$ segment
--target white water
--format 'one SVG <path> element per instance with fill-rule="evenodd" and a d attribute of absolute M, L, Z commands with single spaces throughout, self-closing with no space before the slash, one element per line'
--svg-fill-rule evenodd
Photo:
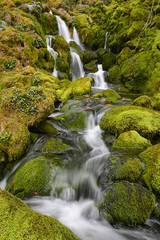
<path fill-rule="evenodd" d="M 83 51 L 84 49 L 81 42 L 77 31 L 75 27 L 73 29 L 73 39 L 76 43 L 76 44 L 80 46 Z"/>
<path fill-rule="evenodd" d="M 72 82 L 73 81 L 77 78 L 80 77 L 84 77 L 85 71 L 84 73 L 83 66 L 82 62 L 79 56 L 76 52 L 75 53 L 71 47 L 70 51 L 71 49 L 71 57 L 72 61 L 71 66 Z"/>
<path fill-rule="evenodd" d="M 56 14 L 56 18 L 58 25 L 59 35 L 64 37 L 64 38 L 68 43 L 72 40 L 70 34 L 69 30 L 65 22 L 57 15 Z"/>
<path fill-rule="evenodd" d="M 47 50 L 49 51 L 54 58 L 55 62 L 54 70 L 53 71 L 52 75 L 56 77 L 58 76 L 58 73 L 56 69 L 56 59 L 58 55 L 58 54 L 52 47 L 52 40 L 54 37 L 50 35 L 46 35 Z"/>
<path fill-rule="evenodd" d="M 92 77 L 94 80 L 94 88 L 103 89 L 108 89 L 108 86 L 106 82 L 105 83 L 105 79 L 104 75 L 105 71 L 103 71 L 102 66 L 102 64 L 98 64 L 98 71 L 95 73 L 89 73 L 88 75 Z"/>
<path fill-rule="evenodd" d="M 101 192 L 97 184 L 97 177 L 100 173 L 100 168 L 97 168 L 98 165 L 102 166 L 104 161 L 109 155 L 109 150 L 105 145 L 101 137 L 101 131 L 96 123 L 96 119 L 92 112 L 90 113 L 87 120 L 87 127 L 83 134 L 83 138 L 86 143 L 90 146 L 90 150 L 86 162 L 80 166 L 73 169 L 66 169 L 68 168 L 60 169 L 56 174 L 56 179 L 55 179 L 51 197 L 38 197 L 25 201 L 34 210 L 53 217 L 57 218 L 61 222 L 68 227 L 79 237 L 84 240 L 104 240 L 108 239 L 117 240 L 124 240 L 125 238 L 118 234 L 115 229 L 112 228 L 108 222 L 100 220 L 99 212 L 95 206 L 95 202 L 99 201 L 101 197 Z M 56 189 L 58 189 L 58 194 L 56 193 Z"/>

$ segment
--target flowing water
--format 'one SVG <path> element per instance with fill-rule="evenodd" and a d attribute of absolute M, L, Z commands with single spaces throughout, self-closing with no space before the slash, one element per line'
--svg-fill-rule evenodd
<path fill-rule="evenodd" d="M 73 31 L 73 41 L 75 41 L 78 46 L 80 46 L 81 49 L 84 50 L 84 48 L 81 42 L 76 28 L 74 26 Z"/>
<path fill-rule="evenodd" d="M 106 82 L 105 81 L 105 71 L 103 71 L 102 64 L 98 64 L 98 71 L 95 73 L 89 73 L 88 76 L 91 76 L 94 80 L 94 88 L 99 89 L 103 89 L 101 90 L 105 89 L 108 89 L 108 86 Z"/>
<path fill-rule="evenodd" d="M 70 51 L 71 49 L 71 57 L 72 61 L 71 65 L 72 81 L 73 81 L 79 77 L 84 77 L 85 73 L 83 69 L 83 65 L 81 60 L 78 54 L 71 48 Z"/>
<path fill-rule="evenodd" d="M 104 49 L 108 48 L 107 47 L 107 42 L 108 32 L 106 32 L 105 39 Z"/>
<path fill-rule="evenodd" d="M 97 182 L 104 168 L 110 155 L 110 151 L 102 137 L 102 132 L 99 127 L 99 123 L 103 115 L 108 109 L 102 106 L 97 105 L 92 101 L 87 109 L 86 128 L 80 131 L 76 130 L 73 131 L 64 129 L 62 126 L 55 125 L 63 139 L 71 139 L 74 146 L 73 153 L 67 163 L 62 168 L 58 169 L 54 172 L 55 179 L 52 188 L 51 195 L 46 197 L 33 197 L 25 201 L 34 210 L 56 218 L 61 222 L 72 230 L 79 237 L 84 240 L 160 240 L 160 223 L 154 220 L 148 220 L 144 226 L 136 229 L 113 228 L 106 220 L 102 219 L 96 206 L 103 197 L 103 193 Z M 108 87 L 104 77 L 104 72 L 101 65 L 98 65 L 98 72 L 89 74 L 94 78 L 94 87 L 98 89 L 107 89 Z M 72 60 L 72 74 L 74 79 L 78 76 L 84 76 L 83 65 L 75 52 L 71 50 Z M 70 34 L 67 26 L 59 16 L 56 16 L 59 30 L 59 35 L 63 36 L 68 43 L 71 39 Z M 52 40 L 53 36 L 46 36 L 47 48 L 54 58 L 56 59 L 57 54 L 52 47 Z M 42 136 L 25 157 L 31 159 L 37 151 L 37 143 L 41 147 Z M 11 173 L 8 173 L 4 179 L 0 183 L 0 188 L 4 189 L 6 185 L 6 180 L 21 163 L 15 166 Z M 76 30 L 74 30 L 73 39 L 80 46 L 80 40 L 78 40 Z M 104 49 L 107 45 L 107 33 L 105 43 Z M 53 117 L 60 113 L 50 115 Z"/>
<path fill-rule="evenodd" d="M 54 37 L 55 36 L 47 35 L 46 36 L 47 50 L 49 51 L 54 58 L 55 62 L 54 70 L 53 71 L 52 75 L 56 77 L 58 76 L 58 73 L 56 69 L 56 61 L 58 54 L 52 47 L 52 40 Z"/>

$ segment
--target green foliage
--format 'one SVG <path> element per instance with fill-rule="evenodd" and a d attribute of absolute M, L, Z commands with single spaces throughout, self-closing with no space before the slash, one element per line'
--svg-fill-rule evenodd
<path fill-rule="evenodd" d="M 8 142 L 11 136 L 11 132 L 6 131 L 1 133 L 0 134 L 0 141 L 3 142 Z"/>
<path fill-rule="evenodd" d="M 31 86 L 39 86 L 41 82 L 40 75 L 38 74 L 37 73 L 33 79 L 32 78 Z"/>
<path fill-rule="evenodd" d="M 16 60 L 10 60 L 8 64 L 6 65 L 6 69 L 10 71 L 14 68 L 15 68 L 16 64 Z"/>
<path fill-rule="evenodd" d="M 40 102 L 46 98 L 46 97 L 43 92 L 43 88 L 38 88 L 34 86 L 29 89 L 28 88 L 24 89 L 27 90 L 24 92 L 20 90 L 15 89 L 14 92 L 13 92 L 9 102 L 10 106 L 18 112 L 24 112 L 28 114 L 33 114 L 37 112 L 38 111 L 38 107 L 39 103 Z M 40 79 L 38 74 L 36 78 Z M 36 103 L 37 101 L 37 105 Z"/>

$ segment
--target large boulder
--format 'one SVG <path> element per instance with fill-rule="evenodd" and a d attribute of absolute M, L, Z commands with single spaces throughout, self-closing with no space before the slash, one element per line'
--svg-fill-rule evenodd
<path fill-rule="evenodd" d="M 148 188 L 153 191 L 158 193 L 159 195 L 160 191 L 160 144 L 157 144 L 153 146 L 148 148 L 143 152 L 142 152 L 140 156 L 145 163 L 145 168 L 142 176 L 143 178 L 143 180 Z"/>
<path fill-rule="evenodd" d="M 155 206 L 155 198 L 153 194 L 145 188 L 140 185 L 135 183 L 131 183 L 123 181 L 124 182 L 115 183 L 108 187 L 104 196 L 104 200 L 102 202 L 99 207 L 101 212 L 103 213 L 103 215 L 109 222 L 114 223 L 120 223 L 123 225 L 135 225 L 144 223 L 147 219 L 154 208 Z"/>
<path fill-rule="evenodd" d="M 0 212 L 0 217 L 1 221 L 0 228 L 1 236 L 1 240 L 12 239 L 16 239 L 18 240 L 25 239 L 54 240 L 62 239 L 65 240 L 78 240 L 79 238 L 74 235 L 71 231 L 57 220 L 51 217 L 43 215 L 32 210 L 22 201 L 18 198 L 7 192 L 0 189 L 0 206 L 1 204 Z"/>
<path fill-rule="evenodd" d="M 133 130 L 137 131 L 140 135 L 144 137 L 151 138 L 159 134 L 160 132 L 160 113 L 152 110 L 150 109 L 134 106 L 120 106 L 122 107 L 117 107 L 110 110 L 105 114 L 100 123 L 100 129 L 105 130 L 114 135 L 119 136 L 121 133 Z"/>

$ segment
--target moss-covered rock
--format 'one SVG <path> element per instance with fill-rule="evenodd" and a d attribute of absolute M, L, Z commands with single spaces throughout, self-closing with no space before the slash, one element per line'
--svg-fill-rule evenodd
<path fill-rule="evenodd" d="M 47 12 L 43 12 L 45 13 L 42 13 L 41 21 L 42 25 L 42 28 L 46 36 L 47 35 L 57 35 L 58 33 L 58 25 L 56 19 L 56 17 Z"/>
<path fill-rule="evenodd" d="M 54 50 L 58 52 L 58 55 L 56 61 L 56 66 L 58 71 L 63 73 L 67 74 L 69 80 L 70 76 L 70 70 L 71 62 L 70 47 L 69 45 L 62 36 L 55 36 L 55 41 L 53 45 Z M 61 77 L 60 79 L 62 79 Z"/>
<path fill-rule="evenodd" d="M 109 170 L 107 174 L 108 183 L 109 182 L 111 182 L 119 180 L 125 180 L 131 182 L 136 182 L 140 177 L 142 173 L 143 169 L 143 164 L 138 157 L 127 157 L 123 155 L 120 157 L 116 156 L 112 156 L 109 158 L 110 164 Z"/>
<path fill-rule="evenodd" d="M 154 208 L 155 206 L 155 198 L 153 194 L 149 191 L 140 185 L 139 184 L 135 184 L 123 181 L 124 182 L 115 183 L 108 187 L 104 196 L 104 200 L 103 201 L 100 205 L 100 211 L 102 211 L 105 218 L 112 223 L 116 223 L 116 222 L 120 223 L 124 225 L 135 225 L 144 223 L 147 219 Z"/>
<path fill-rule="evenodd" d="M 76 100 L 72 99 L 74 100 L 70 100 L 65 103 L 62 108 L 61 111 L 66 112 L 74 110 L 80 107 L 81 105 L 81 101 L 80 100 Z"/>
<path fill-rule="evenodd" d="M 108 97 L 111 98 L 109 97 L 113 98 L 111 97 L 118 99 L 122 98 L 121 97 L 115 90 L 109 89 L 107 89 L 103 91 L 92 96 L 95 98 L 100 98 L 105 97 L 107 99 Z"/>
<path fill-rule="evenodd" d="M 68 129 L 84 129 L 86 126 L 86 113 L 84 112 L 71 112 L 66 114 L 59 116 L 61 117 L 56 117 L 55 116 L 54 121 L 59 122 L 59 124 L 63 126 Z"/>
<path fill-rule="evenodd" d="M 84 69 L 86 73 L 94 73 L 98 71 L 97 62 L 96 60 L 93 60 L 89 63 L 84 65 Z"/>
<path fill-rule="evenodd" d="M 81 78 L 77 78 L 75 81 L 71 82 L 67 89 L 65 90 L 61 93 L 59 93 L 63 95 L 60 96 L 60 100 L 63 101 L 65 100 L 66 101 L 69 99 L 74 97 L 75 96 L 81 96 L 86 94 L 90 94 L 91 92 L 91 82 L 94 80 L 90 77 L 86 77 L 88 78 L 79 77 Z"/>
<path fill-rule="evenodd" d="M 57 134 L 58 132 L 58 131 L 53 125 L 51 121 L 47 120 L 48 121 L 41 122 L 38 126 L 34 127 L 34 131 L 38 132 L 45 133 Z"/>
<path fill-rule="evenodd" d="M 130 130 L 132 131 L 125 132 L 120 134 L 118 138 L 114 141 L 113 146 L 115 148 L 125 148 L 129 149 L 136 148 L 142 148 L 140 149 L 146 148 L 150 146 L 151 146 L 151 145 L 150 141 L 143 137 L 138 134 L 138 132 L 134 130 Z"/>
<path fill-rule="evenodd" d="M 123 163 L 122 167 L 121 167 L 117 170 L 116 177 L 117 179 L 126 180 L 132 182 L 134 182 L 140 178 L 143 168 L 143 165 L 141 161 L 137 158 L 128 158 L 126 162 Z"/>
<path fill-rule="evenodd" d="M 46 239 L 55 240 L 55 239 L 60 240 L 60 239 L 69 240 L 79 239 L 67 228 L 63 225 L 57 220 L 51 217 L 42 215 L 42 214 L 35 212 L 29 208 L 26 204 L 16 197 L 7 192 L 0 189 L 0 203 L 1 207 L 0 214 L 1 222 L 0 226 L 1 238 L 2 240 L 9 239 L 15 239 L 19 240 L 23 238 L 24 239 L 38 239 L 42 240 Z"/>
<path fill-rule="evenodd" d="M 100 122 L 100 126 L 102 130 L 107 130 L 108 132 L 117 136 L 122 133 L 128 131 L 133 130 L 137 131 L 140 135 L 144 137 L 151 138 L 159 134 L 160 130 L 160 115 L 159 113 L 149 109 L 135 106 L 123 106 L 121 107 L 117 107 L 108 111 L 104 116 Z"/>
<path fill-rule="evenodd" d="M 92 60 L 96 60 L 97 59 L 97 55 L 96 52 L 92 51 L 85 51 L 83 57 L 83 63 L 86 64 L 90 63 Z"/>
<path fill-rule="evenodd" d="M 148 97 L 150 96 L 144 95 L 142 96 L 141 96 L 137 98 L 133 101 L 133 105 L 138 106 L 150 108 L 153 108 L 153 102 L 152 98 Z"/>
<path fill-rule="evenodd" d="M 45 157 L 41 156 L 34 159 L 33 159 L 20 168 L 17 172 L 13 178 L 11 183 L 6 187 L 6 191 L 7 190 L 18 197 L 22 198 L 30 196 L 35 194 L 44 195 L 48 195 L 51 189 L 50 182 L 51 175 L 50 168 Z"/>
<path fill-rule="evenodd" d="M 158 193 L 159 195 L 160 191 L 160 154 L 160 144 L 157 144 L 153 146 L 148 148 L 143 152 L 140 155 L 140 156 L 145 163 L 145 168 L 143 174 L 143 180 L 148 188 L 153 191 Z"/>
<path fill-rule="evenodd" d="M 9 119 L 5 117 L 2 115 L 0 115 L 0 148 L 2 152 L 6 154 L 8 162 L 9 161 L 15 161 L 20 159 L 25 152 L 26 149 L 30 142 L 30 134 L 26 126 L 21 123 L 18 122 L 14 119 Z"/>
<path fill-rule="evenodd" d="M 61 153 L 62 153 L 72 150 L 72 148 L 68 145 L 64 143 L 60 140 L 56 139 L 52 137 L 52 139 L 51 137 L 43 147 L 42 150 L 44 152 Z"/>
<path fill-rule="evenodd" d="M 113 64 L 114 66 L 115 61 L 116 63 L 116 58 L 115 54 L 109 52 L 105 54 L 102 59 L 102 65 L 104 70 L 108 70 Z"/>

